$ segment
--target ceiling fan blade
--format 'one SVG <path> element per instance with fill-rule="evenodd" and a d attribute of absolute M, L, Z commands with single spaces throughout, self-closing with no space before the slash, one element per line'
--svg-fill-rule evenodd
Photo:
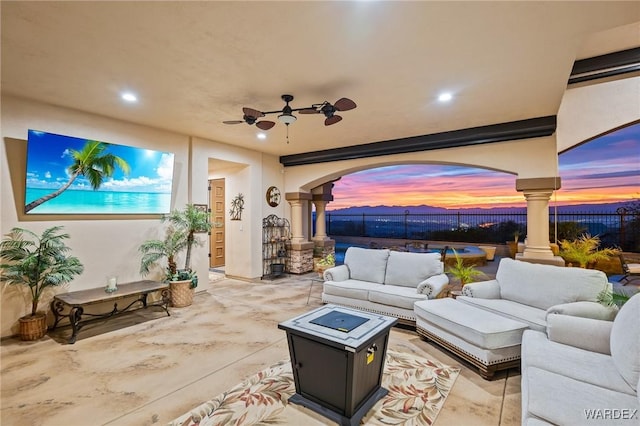
<path fill-rule="evenodd" d="M 340 98 L 334 105 L 335 109 L 339 111 L 347 111 L 356 108 L 356 106 L 355 102 L 350 99 L 346 98 Z"/>
<path fill-rule="evenodd" d="M 256 126 L 262 130 L 268 130 L 272 128 L 275 124 L 275 122 L 271 121 L 258 121 L 260 122 L 256 122 Z"/>
<path fill-rule="evenodd" d="M 238 124 L 245 123 L 245 121 L 243 120 L 231 120 L 229 121 L 223 121 L 224 124 Z"/>
<path fill-rule="evenodd" d="M 320 112 L 319 110 L 312 108 L 306 108 L 298 110 L 298 113 L 303 114 L 316 114 Z"/>
<path fill-rule="evenodd" d="M 243 107 L 243 113 L 247 116 L 252 117 L 255 119 L 262 117 L 265 115 L 263 112 L 250 108 L 246 107 Z"/>
<path fill-rule="evenodd" d="M 330 117 L 326 118 L 324 123 L 326 127 L 327 126 L 337 123 L 342 120 L 342 117 L 338 115 L 333 115 Z"/>

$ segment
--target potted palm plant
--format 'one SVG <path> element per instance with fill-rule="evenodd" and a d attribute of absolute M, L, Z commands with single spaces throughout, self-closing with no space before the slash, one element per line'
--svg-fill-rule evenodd
<path fill-rule="evenodd" d="M 476 269 L 475 265 L 465 265 L 464 260 L 460 257 L 455 249 L 452 249 L 456 260 L 455 264 L 447 268 L 447 273 L 453 277 L 459 280 L 461 287 L 469 283 L 473 282 L 475 278 L 480 277 L 485 275 L 481 270 Z"/>
<path fill-rule="evenodd" d="M 170 284 L 171 290 L 171 302 L 174 307 L 185 307 L 191 305 L 193 300 L 193 293 L 198 284 L 198 277 L 191 268 L 191 257 L 192 247 L 204 244 L 194 235 L 199 232 L 208 232 L 211 228 L 208 218 L 208 213 L 197 208 L 191 204 L 187 204 L 183 210 L 174 210 L 168 215 L 163 217 L 161 221 L 170 223 L 163 240 L 148 240 L 139 247 L 139 251 L 143 254 L 140 269 L 141 275 L 147 275 L 153 265 L 157 265 L 166 259 L 165 278 Z M 181 251 L 185 251 L 185 261 L 184 268 L 178 268 L 177 258 Z"/>
<path fill-rule="evenodd" d="M 47 331 L 46 312 L 38 312 L 39 303 L 46 289 L 68 283 L 76 276 L 81 274 L 84 269 L 78 258 L 66 254 L 71 250 L 63 241 L 69 238 L 68 234 L 62 232 L 62 226 L 55 226 L 45 230 L 40 237 L 32 231 L 20 228 L 13 228 L 9 234 L 0 243 L 1 271 L 0 282 L 16 285 L 23 285 L 29 288 L 31 303 L 31 313 L 19 318 L 19 335 L 22 340 L 37 340 L 43 337 Z"/>
<path fill-rule="evenodd" d="M 564 259 L 568 266 L 578 266 L 582 268 L 592 268 L 600 260 L 606 260 L 613 256 L 618 256 L 621 250 L 614 248 L 607 248 L 599 249 L 600 241 L 599 237 L 587 234 L 584 234 L 572 241 L 566 240 L 560 241 L 560 256 Z"/>

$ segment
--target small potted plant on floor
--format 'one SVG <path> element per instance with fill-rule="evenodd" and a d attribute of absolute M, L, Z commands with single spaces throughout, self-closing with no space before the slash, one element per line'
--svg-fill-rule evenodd
<path fill-rule="evenodd" d="M 481 270 L 476 269 L 475 265 L 465 265 L 464 260 L 460 257 L 455 249 L 453 251 L 456 261 L 453 265 L 448 267 L 446 272 L 453 277 L 457 279 L 460 283 L 460 288 L 467 284 L 472 282 L 478 277 L 487 277 Z"/>
<path fill-rule="evenodd" d="M 315 271 L 322 277 L 325 270 L 335 266 L 335 255 L 332 253 L 330 253 L 316 261 Z"/>
<path fill-rule="evenodd" d="M 197 208 L 192 204 L 187 204 L 183 210 L 175 210 L 162 218 L 162 222 L 169 222 L 170 224 L 164 240 L 150 240 L 142 244 L 139 249 L 143 254 L 140 271 L 144 275 L 148 274 L 152 266 L 166 259 L 166 279 L 171 285 L 171 302 L 174 307 L 183 307 L 191 305 L 193 300 L 193 292 L 198 284 L 198 278 L 196 274 L 191 268 L 191 259 L 192 247 L 204 244 L 196 237 L 195 233 L 208 232 L 211 228 L 208 212 Z M 183 270 L 177 267 L 176 257 L 184 250 L 185 252 L 185 261 Z"/>
<path fill-rule="evenodd" d="M 45 290 L 54 286 L 58 286 L 71 282 L 75 276 L 80 275 L 83 271 L 83 266 L 76 257 L 67 255 L 70 249 L 63 241 L 69 238 L 68 234 L 62 232 L 62 227 L 55 226 L 47 229 L 39 236 L 31 231 L 20 228 L 13 228 L 0 245 L 1 269 L 0 282 L 17 285 L 23 285 L 29 288 L 31 303 L 31 313 L 19 319 L 19 335 L 22 340 L 37 340 L 43 337 L 47 331 L 46 312 L 38 312 L 38 306 Z"/>

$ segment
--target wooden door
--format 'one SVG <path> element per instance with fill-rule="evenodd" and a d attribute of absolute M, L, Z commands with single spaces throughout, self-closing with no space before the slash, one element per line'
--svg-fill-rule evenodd
<path fill-rule="evenodd" d="M 211 223 L 215 225 L 211 228 L 210 244 L 210 267 L 215 268 L 220 267 L 225 265 L 225 180 L 223 179 L 213 179 L 209 181 L 209 186 L 211 213 Z"/>

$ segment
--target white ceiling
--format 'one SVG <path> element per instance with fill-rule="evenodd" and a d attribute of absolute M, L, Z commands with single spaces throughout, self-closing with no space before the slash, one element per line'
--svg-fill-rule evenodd
<path fill-rule="evenodd" d="M 640 45 L 640 2 L 290 2 L 18 2 L 2 1 L 2 92 L 279 155 L 283 155 L 440 132 L 556 114 L 574 61 Z M 343 122 L 325 128 L 323 116 L 303 115 L 290 128 L 290 145 L 285 141 L 285 126 L 278 122 L 263 141 L 256 139 L 257 127 L 244 124 L 226 125 L 221 121 L 241 119 L 243 105 L 263 111 L 282 109 L 281 94 L 294 94 L 293 108 L 349 97 L 359 105 L 355 110 L 342 113 Z M 136 92 L 141 100 L 135 105 L 123 105 L 118 94 L 127 89 Z M 456 98 L 444 106 L 435 100 L 442 91 L 451 91 Z M 275 114 L 266 118 L 277 121 Z"/>

